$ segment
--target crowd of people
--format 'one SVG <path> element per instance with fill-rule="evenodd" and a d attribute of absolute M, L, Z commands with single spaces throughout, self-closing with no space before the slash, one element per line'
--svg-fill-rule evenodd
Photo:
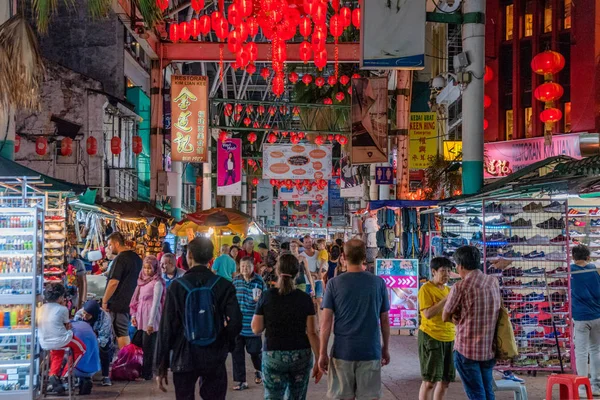
<path fill-rule="evenodd" d="M 167 392 L 167 372 L 171 370 L 177 399 L 193 399 L 196 383 L 200 379 L 200 396 L 204 399 L 225 399 L 228 387 L 227 356 L 232 353 L 232 390 L 247 390 L 246 352 L 252 361 L 254 385 L 263 385 L 265 399 L 305 399 L 311 377 L 317 382 L 327 373 L 328 396 L 334 399 L 381 398 L 381 368 L 390 362 L 389 339 L 390 335 L 388 290 L 383 279 L 366 270 L 366 246 L 360 239 L 330 243 L 307 236 L 272 249 L 262 243 L 255 247 L 253 238 L 235 239 L 232 245 L 222 245 L 215 259 L 213 242 L 202 237 L 191 240 L 179 260 L 166 245 L 160 255 L 141 258 L 126 246 L 122 235 L 116 231 L 108 237 L 107 253 L 116 255 L 108 269 L 106 290 L 101 301 L 91 300 L 83 303 L 74 320 L 88 323 L 96 336 L 104 385 L 111 385 L 110 370 L 115 353 L 130 344 L 132 335 L 144 351 L 141 379 L 152 380 L 155 373 L 159 389 Z M 458 372 L 468 399 L 494 399 L 495 333 L 499 312 L 502 305 L 498 279 L 481 272 L 481 256 L 477 247 L 465 246 L 456 250 L 452 259 L 439 257 L 430 260 L 431 279 L 420 287 L 418 298 L 421 320 L 418 335 L 418 347 L 422 382 L 419 400 L 442 400 Z M 588 356 L 594 393 L 600 392 L 600 274 L 572 274 L 573 297 L 572 301 L 578 371 L 588 372 Z M 73 333 L 65 303 L 65 287 L 59 283 L 45 287 L 45 303 L 38 315 L 40 345 L 50 352 L 50 385 L 60 388 L 64 350 L 69 347 L 75 365 L 86 352 L 86 344 Z M 596 270 L 586 246 L 575 246 L 572 271 Z M 455 270 L 461 278 L 451 289 L 447 285 L 450 273 Z M 334 337 L 330 353 L 328 347 L 332 332 Z"/>

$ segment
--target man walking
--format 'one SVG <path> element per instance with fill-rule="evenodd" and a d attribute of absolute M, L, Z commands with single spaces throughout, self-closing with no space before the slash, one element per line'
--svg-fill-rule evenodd
<path fill-rule="evenodd" d="M 125 241 L 123 235 L 118 232 L 113 232 L 108 238 L 108 245 L 117 256 L 113 261 L 108 276 L 108 281 L 102 303 L 103 310 L 109 311 L 113 322 L 113 327 L 118 344 L 119 349 L 121 349 L 130 343 L 129 331 L 130 313 L 129 307 L 134 292 L 137 286 L 137 280 L 142 268 L 142 260 L 137 253 L 125 246 Z"/>
<path fill-rule="evenodd" d="M 212 268 L 214 273 L 226 279 L 231 282 L 236 272 L 236 263 L 233 259 L 229 254 L 229 245 L 223 244 L 221 247 L 221 255 L 215 259 Z"/>
<path fill-rule="evenodd" d="M 577 375 L 584 376 L 591 375 L 591 383 L 594 396 L 600 396 L 600 276 L 596 270 L 596 265 L 591 263 L 589 250 L 586 246 L 580 245 L 572 249 L 573 262 L 571 270 L 572 315 L 574 326 L 574 339 Z"/>
<path fill-rule="evenodd" d="M 344 254 L 347 264 L 347 272 L 330 280 L 323 301 L 321 328 L 319 369 L 326 374 L 328 370 L 328 396 L 333 399 L 381 399 L 381 367 L 390 363 L 389 346 L 389 301 L 385 283 L 383 279 L 363 270 L 362 265 L 366 258 L 366 248 L 364 242 L 353 238 L 344 245 Z M 330 360 L 327 351 L 332 325 L 334 329 L 334 341 Z"/>
<path fill-rule="evenodd" d="M 447 322 L 454 322 L 456 326 L 456 338 L 454 348 L 454 360 L 455 366 L 461 378 L 465 392 L 470 400 L 494 400 L 493 384 L 494 380 L 492 374 L 495 363 L 495 357 L 493 346 L 497 321 L 501 304 L 500 290 L 497 278 L 485 275 L 480 269 L 481 265 L 481 258 L 479 250 L 472 246 L 463 246 L 456 250 L 453 256 L 457 266 L 457 271 L 462 279 L 453 286 L 448 296 L 442 315 L 442 321 Z"/>
<path fill-rule="evenodd" d="M 167 292 L 167 296 L 159 331 L 157 362 L 159 366 L 157 381 L 160 390 L 166 391 L 164 384 L 168 384 L 167 373 L 170 364 L 172 372 L 176 398 L 180 400 L 193 400 L 197 381 L 201 377 L 200 396 L 203 400 L 225 400 L 227 389 L 227 373 L 225 364 L 229 350 L 234 348 L 235 339 L 241 330 L 242 317 L 233 285 L 225 279 L 215 277 L 208 267 L 209 263 L 213 256 L 214 246 L 208 238 L 197 238 L 189 242 L 187 252 L 187 259 L 190 269 L 184 276 L 172 282 Z M 208 287 L 213 301 L 212 307 L 220 324 L 216 328 L 217 333 L 214 341 L 206 346 L 190 343 L 184 333 L 190 330 L 186 322 L 194 323 L 188 318 L 187 305 L 192 309 L 199 307 L 194 304 L 186 304 L 186 299 L 192 292 L 185 287 L 194 289 Z M 205 313 L 210 304 L 204 304 L 202 308 L 194 310 L 196 314 Z M 170 353 L 172 349 L 173 353 L 170 363 Z M 203 294 L 203 300 L 209 297 Z"/>
<path fill-rule="evenodd" d="M 176 258 L 174 254 L 170 253 L 166 253 L 161 257 L 160 264 L 161 268 L 167 289 L 174 280 L 182 277 L 186 272 L 176 266 Z"/>
<path fill-rule="evenodd" d="M 233 366 L 233 373 L 234 381 L 239 383 L 232 389 L 237 390 L 243 390 L 248 388 L 246 381 L 246 371 L 245 352 L 249 352 L 255 371 L 255 383 L 258 384 L 262 383 L 261 369 L 262 356 L 262 344 L 261 337 L 254 334 L 251 327 L 251 323 L 255 312 L 257 303 L 266 287 L 262 277 L 254 272 L 253 258 L 249 257 L 244 257 L 240 263 L 240 274 L 234 278 L 233 283 L 236 290 L 236 295 L 242 314 L 242 329 L 240 334 L 236 339 L 235 349 L 232 354 Z"/>

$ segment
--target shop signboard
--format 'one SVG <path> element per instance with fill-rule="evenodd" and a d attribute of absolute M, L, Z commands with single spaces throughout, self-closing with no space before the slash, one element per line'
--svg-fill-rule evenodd
<path fill-rule="evenodd" d="M 224 141 L 220 140 L 217 141 L 217 195 L 224 195 L 241 196 L 242 192 L 242 155 L 241 151 L 242 141 L 240 138 L 231 138 Z"/>
<path fill-rule="evenodd" d="M 462 141 L 443 141 L 444 160 L 449 161 L 462 161 Z"/>
<path fill-rule="evenodd" d="M 389 314 L 391 328 L 408 329 L 416 329 L 418 326 L 418 306 L 417 302 L 418 296 L 418 259 L 376 259 L 376 274 L 385 280 L 390 302 L 390 309 Z"/>
<path fill-rule="evenodd" d="M 426 2 L 413 0 L 381 1 L 365 1 L 361 3 L 362 16 L 360 34 L 360 61 L 361 69 L 423 69 L 425 65 L 425 37 L 426 15 Z"/>
<path fill-rule="evenodd" d="M 394 178 L 393 169 L 390 165 L 385 167 L 376 167 L 376 176 L 375 178 L 376 184 L 381 185 L 392 185 L 394 182 Z"/>
<path fill-rule="evenodd" d="M 208 76 L 178 75 L 172 75 L 171 80 L 171 155 L 172 161 L 178 161 L 196 163 L 203 163 L 207 161 L 208 147 Z"/>
<path fill-rule="evenodd" d="M 340 189 L 340 196 L 344 198 L 349 198 L 362 197 L 364 193 L 364 189 L 362 179 L 358 173 L 358 166 L 352 164 L 352 161 L 350 156 L 342 150 L 342 156 L 340 160 L 340 168 L 341 172 L 340 181 L 341 182 Z"/>
<path fill-rule="evenodd" d="M 331 180 L 332 164 L 331 145 L 318 146 L 313 144 L 281 145 L 269 145 L 265 144 L 263 147 L 263 179 L 306 179 L 311 180 L 320 179 Z"/>
<path fill-rule="evenodd" d="M 409 169 L 425 169 L 429 167 L 431 162 L 437 154 L 437 116 L 435 112 L 416 112 L 410 114 L 409 137 Z"/>
<path fill-rule="evenodd" d="M 328 193 L 329 199 L 328 197 L 329 203 L 329 216 L 344 216 L 345 214 L 344 199 L 340 195 L 340 186 L 336 182 L 332 180 L 333 181 L 329 181 Z"/>
<path fill-rule="evenodd" d="M 351 152 L 354 164 L 370 164 L 376 162 L 387 162 L 388 114 L 388 82 L 386 77 L 377 78 L 358 78 L 352 79 L 352 104 L 351 108 L 352 126 Z"/>
<path fill-rule="evenodd" d="M 529 165 L 553 156 L 557 156 L 562 155 L 572 157 L 576 159 L 581 159 L 580 134 L 565 134 L 563 135 L 553 135 L 551 144 L 545 144 L 545 137 L 540 137 L 500 142 L 495 142 L 485 143 L 484 148 L 485 163 L 484 178 L 498 178 L 506 176 L 518 171 Z"/>
<path fill-rule="evenodd" d="M 279 190 L 279 195 L 278 199 L 281 201 L 317 201 L 315 202 L 323 201 L 328 199 L 328 185 L 325 185 L 324 189 L 320 189 L 316 187 L 307 188 L 303 186 L 299 189 L 295 186 L 290 189 L 282 186 Z"/>

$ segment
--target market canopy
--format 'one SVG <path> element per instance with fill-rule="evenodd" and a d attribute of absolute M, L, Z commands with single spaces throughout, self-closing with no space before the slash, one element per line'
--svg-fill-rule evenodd
<path fill-rule="evenodd" d="M 110 202 L 99 203 L 100 206 L 113 211 L 119 214 L 124 218 L 157 218 L 167 220 L 172 219 L 172 216 L 159 209 L 153 205 L 147 202 L 139 201 L 118 202 L 108 201 Z"/>
<path fill-rule="evenodd" d="M 217 232 L 229 232 L 237 234 L 245 234 L 252 219 L 250 216 L 237 210 L 229 208 L 214 208 L 202 211 L 186 215 L 185 219 L 177 223 L 171 232 L 178 236 L 186 236 L 190 229 L 194 232 L 208 232 L 211 228 Z"/>

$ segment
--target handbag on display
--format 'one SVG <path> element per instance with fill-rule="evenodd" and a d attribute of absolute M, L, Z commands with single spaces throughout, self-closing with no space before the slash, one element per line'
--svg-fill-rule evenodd
<path fill-rule="evenodd" d="M 514 358 L 518 355 L 518 350 L 509 314 L 506 308 L 501 306 L 500 308 L 497 322 L 494 342 L 496 359 L 501 360 L 506 360 Z"/>

